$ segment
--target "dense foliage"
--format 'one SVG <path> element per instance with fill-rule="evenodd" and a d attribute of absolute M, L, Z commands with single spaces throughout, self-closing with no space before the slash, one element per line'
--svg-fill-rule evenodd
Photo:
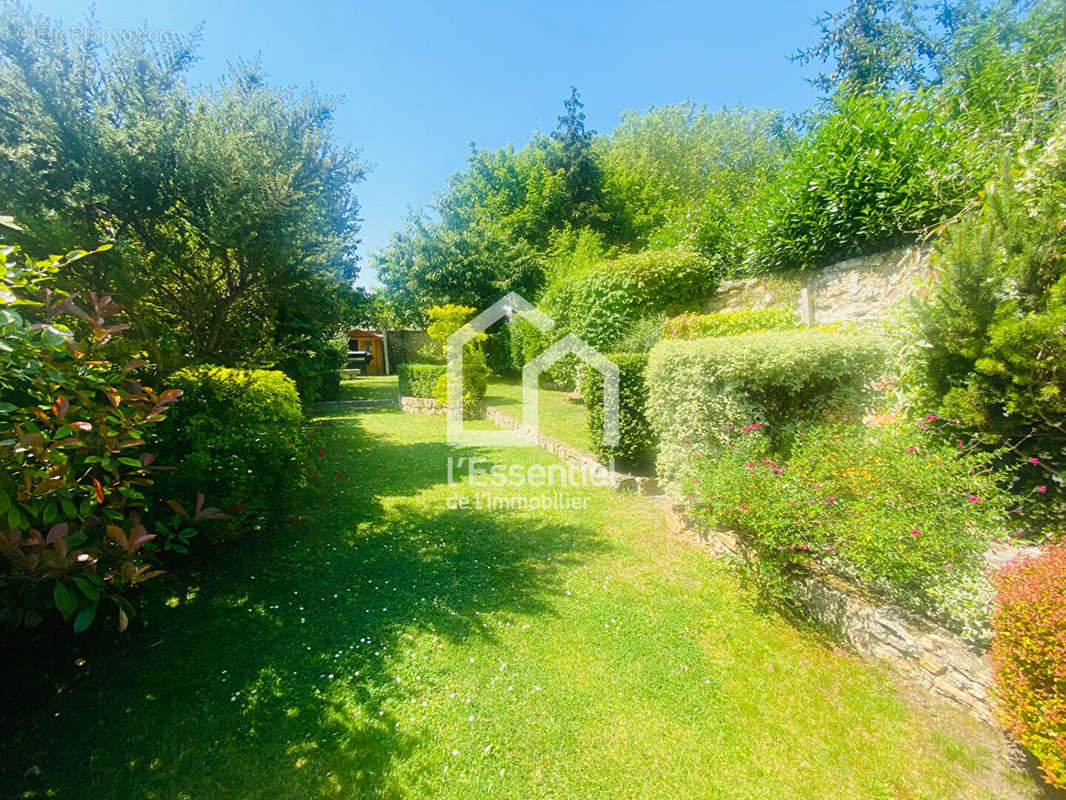
<path fill-rule="evenodd" d="M 745 544 L 756 549 L 758 564 L 753 567 L 763 587 L 787 598 L 792 588 L 785 579 L 797 565 L 830 570 L 854 579 L 908 607 L 934 613 L 959 632 L 979 640 L 987 637 L 987 586 L 982 578 L 983 556 L 992 538 L 1004 535 L 1008 499 L 989 468 L 990 457 L 955 448 L 919 427 L 867 429 L 863 425 L 818 427 L 798 431 L 785 456 L 771 447 L 767 427 L 757 423 L 729 430 L 726 448 L 711 456 L 696 445 L 686 451 L 695 468 L 686 488 L 699 515 L 711 524 L 742 534 Z"/>
<path fill-rule="evenodd" d="M 648 392 L 647 416 L 659 442 L 658 473 L 667 489 L 677 496 L 692 477 L 692 449 L 705 456 L 728 449 L 731 432 L 755 422 L 764 424 L 775 446 L 785 446 L 799 426 L 825 419 L 857 419 L 861 414 L 870 381 L 880 373 L 885 350 L 881 340 L 861 333 L 833 333 L 814 330 L 773 332 L 692 341 L 664 340 L 652 349 L 647 370 Z"/>
<path fill-rule="evenodd" d="M 220 363 L 231 366 L 283 364 L 312 393 L 317 385 L 304 379 L 301 361 L 313 358 L 337 332 L 358 298 L 341 279 L 354 276 L 359 209 L 351 190 L 364 172 L 354 153 L 336 144 L 332 124 L 335 103 L 310 94 L 299 97 L 270 87 L 258 64 L 238 64 L 217 88 L 191 89 L 184 78 L 195 58 L 196 37 L 171 37 L 151 48 L 141 36 L 105 48 L 90 26 L 82 37 L 55 32 L 47 19 L 35 20 L 20 4 L 4 1 L 0 35 L 0 182 L 4 187 L 4 210 L 20 220 L 22 240 L 45 252 L 62 252 L 64 241 L 113 241 L 116 247 L 99 258 L 73 265 L 67 277 L 85 291 L 108 287 L 135 323 L 129 346 L 146 350 L 160 376 L 190 363 Z"/>
<path fill-rule="evenodd" d="M 957 418 L 965 429 L 990 447 L 1006 447 L 1029 462 L 1019 489 L 1025 493 L 1036 487 L 1061 497 L 1066 413 L 1066 247 L 1061 233 L 1066 222 L 1066 125 L 1046 147 L 1025 157 L 1018 175 L 1007 174 L 986 192 L 984 204 L 947 230 L 938 247 L 939 281 L 917 312 L 922 345 L 918 351 L 918 381 L 928 403 L 942 416 Z M 1053 531 L 1062 531 L 1061 518 L 1049 520 Z"/>
<path fill-rule="evenodd" d="M 603 459 L 616 459 L 618 468 L 645 471 L 653 468 L 655 456 L 655 438 L 644 412 L 648 396 L 645 379 L 648 358 L 646 354 L 616 353 L 607 356 L 619 369 L 618 445 L 611 446 L 604 444 L 604 389 L 603 376 L 596 370 L 585 370 L 582 383 L 582 395 L 586 410 L 586 421 L 593 451 Z"/>
<path fill-rule="evenodd" d="M 167 382 L 184 393 L 182 399 L 152 437 L 163 461 L 174 468 L 161 473 L 155 489 L 164 496 L 187 496 L 194 487 L 206 493 L 231 519 L 213 529 L 215 536 L 226 536 L 258 530 L 276 522 L 293 493 L 304 485 L 311 470 L 303 433 L 301 403 L 292 379 L 277 371 L 202 366 L 178 371 Z"/>
<path fill-rule="evenodd" d="M 648 250 L 594 263 L 576 272 L 562 273 L 550 284 L 540 306 L 556 321 L 549 337 L 558 339 L 564 331 L 575 333 L 594 347 L 603 350 L 611 349 L 637 320 L 658 313 L 675 313 L 698 307 L 706 296 L 715 288 L 717 281 L 710 264 L 697 251 L 680 247 L 662 250 Z"/>
<path fill-rule="evenodd" d="M 872 250 L 883 249 L 914 239 L 919 233 L 962 208 L 980 186 L 981 176 L 973 174 L 956 147 L 960 135 L 952 123 L 933 112 L 923 97 L 901 94 L 888 97 L 876 95 L 841 95 L 794 152 L 778 178 L 760 197 L 761 209 L 751 228 L 745 268 L 752 273 L 821 266 Z"/>
<path fill-rule="evenodd" d="M 439 378 L 446 376 L 447 370 L 446 365 L 410 363 L 398 364 L 397 371 L 399 396 L 434 398 L 434 390 Z"/>
<path fill-rule="evenodd" d="M 737 335 L 775 330 L 785 330 L 799 328 L 801 324 L 797 313 L 791 308 L 772 307 L 761 309 L 748 309 L 702 314 L 684 314 L 666 319 L 662 327 L 666 339 L 695 339 Z"/>
<path fill-rule="evenodd" d="M 182 548 L 195 529 L 187 522 L 220 516 L 214 509 L 204 508 L 201 494 L 192 513 L 172 520 L 146 494 L 151 486 L 156 456 L 144 446 L 148 428 L 157 428 L 182 392 L 176 388 L 158 392 L 135 378 L 138 360 L 120 366 L 109 359 L 109 345 L 128 326 L 113 319 L 120 310 L 109 297 L 90 294 L 82 300 L 58 289 L 55 274 L 87 254 L 79 252 L 38 262 L 20 260 L 16 249 L 6 245 L 0 272 L 0 549 L 5 557 L 0 566 L 0 619 L 10 625 L 36 626 L 49 613 L 57 612 L 79 632 L 91 625 L 103 604 L 114 603 L 120 629 L 124 629 L 134 608 L 122 591 L 160 573 L 149 552 Z M 193 501 L 201 487 L 190 481 L 176 497 Z"/>
<path fill-rule="evenodd" d="M 1007 565 L 995 578 L 997 593 L 994 609 L 995 637 L 990 655 L 996 672 L 996 691 L 1000 716 L 1011 735 L 1034 754 L 1043 768 L 1045 777 L 1054 786 L 1066 789 L 1066 546 L 1060 546 L 1038 557 Z"/>

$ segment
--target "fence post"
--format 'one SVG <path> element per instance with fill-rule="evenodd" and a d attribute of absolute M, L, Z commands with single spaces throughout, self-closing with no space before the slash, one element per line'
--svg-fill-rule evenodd
<path fill-rule="evenodd" d="M 807 327 L 815 327 L 815 313 L 811 296 L 809 289 L 805 287 L 800 291 L 799 304 L 799 309 L 801 320 Z"/>

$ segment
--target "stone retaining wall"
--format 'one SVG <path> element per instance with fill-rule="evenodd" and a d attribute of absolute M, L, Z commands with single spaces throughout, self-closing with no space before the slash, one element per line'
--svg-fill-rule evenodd
<path fill-rule="evenodd" d="M 931 273 L 928 249 L 907 248 L 851 259 L 820 269 L 782 275 L 723 282 L 705 307 L 707 311 L 754 309 L 790 304 L 802 314 L 800 294 L 804 288 L 808 291 L 813 309 L 814 324 L 825 324 L 844 321 L 864 324 L 890 319 L 901 303 L 914 294 Z"/>
<path fill-rule="evenodd" d="M 811 617 L 832 629 L 861 653 L 886 660 L 906 677 L 932 694 L 946 698 L 963 707 L 980 720 L 995 724 L 991 695 L 992 671 L 986 654 L 936 623 L 890 604 L 884 604 L 870 597 L 859 588 L 834 576 L 812 576 L 796 583 L 797 597 Z M 668 519 L 671 531 L 738 556 L 746 547 L 732 534 L 708 529 L 695 520 L 679 505 L 669 508 Z"/>
<path fill-rule="evenodd" d="M 446 415 L 446 409 L 442 404 L 432 398 L 425 398 L 406 396 L 400 396 L 399 403 L 401 411 L 405 413 L 427 415 Z"/>

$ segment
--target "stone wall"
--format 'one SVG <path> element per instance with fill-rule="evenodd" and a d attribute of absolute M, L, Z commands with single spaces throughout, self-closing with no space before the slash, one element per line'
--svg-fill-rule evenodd
<path fill-rule="evenodd" d="M 885 660 L 906 677 L 932 694 L 945 698 L 963 707 L 981 721 L 995 723 L 991 699 L 992 673 L 986 654 L 936 623 L 893 605 L 879 602 L 857 587 L 834 576 L 812 575 L 796 583 L 797 598 L 811 617 L 834 631 L 861 653 Z M 735 555 L 739 555 L 747 548 L 732 534 L 709 529 L 694 520 L 680 505 L 669 509 L 668 522 L 671 531 Z"/>
<path fill-rule="evenodd" d="M 790 305 L 802 313 L 800 296 L 803 289 L 808 290 L 814 314 L 814 325 L 845 321 L 864 324 L 887 319 L 901 302 L 912 296 L 930 275 L 929 251 L 917 248 L 907 248 L 847 260 L 822 269 L 782 275 L 723 282 L 714 296 L 707 302 L 706 311 L 735 310 Z"/>
<path fill-rule="evenodd" d="M 406 396 L 401 396 L 399 399 L 400 410 L 405 413 L 428 415 L 445 415 L 446 411 L 445 407 L 435 399 Z"/>

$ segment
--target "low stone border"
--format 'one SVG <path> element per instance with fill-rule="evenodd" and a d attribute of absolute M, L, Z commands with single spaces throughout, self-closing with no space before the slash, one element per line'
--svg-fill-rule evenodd
<path fill-rule="evenodd" d="M 446 409 L 442 404 L 432 398 L 426 398 L 406 396 L 399 396 L 399 404 L 401 411 L 405 413 L 427 415 L 446 415 Z"/>
<path fill-rule="evenodd" d="M 991 694 L 992 672 L 986 653 L 932 621 L 890 604 L 879 603 L 859 588 L 834 576 L 812 576 L 796 583 L 798 599 L 812 618 L 827 626 L 841 636 L 861 653 L 886 660 L 905 676 L 931 693 L 951 700 L 984 722 L 995 724 Z M 699 523 L 680 506 L 671 506 L 668 511 L 668 524 L 671 531 L 736 555 L 747 549 L 734 535 L 709 529 Z"/>
<path fill-rule="evenodd" d="M 595 456 L 542 433 L 532 426 L 527 425 L 499 407 L 487 406 L 485 410 L 486 418 L 501 428 L 553 454 L 566 464 L 580 470 L 584 469 L 594 473 L 603 470 L 608 472 L 608 479 L 612 487 L 619 491 L 632 492 L 644 495 L 658 495 L 662 493 L 655 477 L 638 476 L 611 470 L 597 460 Z"/>

